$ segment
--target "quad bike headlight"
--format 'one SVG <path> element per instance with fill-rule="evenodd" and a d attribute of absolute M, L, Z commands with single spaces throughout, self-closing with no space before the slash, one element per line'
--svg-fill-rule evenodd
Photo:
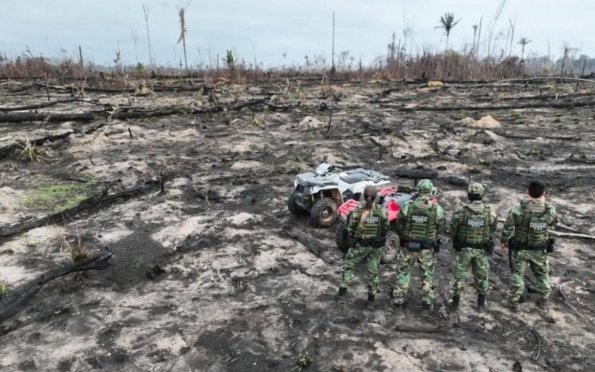
<path fill-rule="evenodd" d="M 298 184 L 298 181 L 296 177 L 294 180 L 294 188 L 297 188 Z"/>
<path fill-rule="evenodd" d="M 315 186 L 311 188 L 311 193 L 314 194 L 318 193 L 319 189 L 319 187 Z"/>

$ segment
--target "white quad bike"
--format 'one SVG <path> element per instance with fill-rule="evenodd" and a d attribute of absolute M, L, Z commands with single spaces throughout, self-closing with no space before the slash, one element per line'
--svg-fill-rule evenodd
<path fill-rule="evenodd" d="M 338 218 L 337 208 L 347 200 L 352 199 L 360 201 L 365 187 L 369 185 L 379 186 L 390 184 L 390 178 L 378 172 L 361 168 L 335 173 L 330 173 L 339 167 L 326 163 L 322 163 L 315 169 L 315 173 L 309 172 L 296 175 L 294 183 L 294 189 L 287 202 L 289 211 L 295 215 L 310 214 L 310 222 L 313 227 L 331 227 Z"/>

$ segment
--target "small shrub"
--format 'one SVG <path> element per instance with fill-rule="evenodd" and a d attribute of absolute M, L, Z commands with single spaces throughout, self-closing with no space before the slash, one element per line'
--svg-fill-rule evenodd
<path fill-rule="evenodd" d="M 485 158 L 478 158 L 478 164 L 481 165 L 485 166 L 490 164 L 490 163 L 489 159 Z"/>
<path fill-rule="evenodd" d="M 310 355 L 306 352 L 307 353 L 301 354 L 298 358 L 297 363 L 298 367 L 302 368 L 306 368 L 312 365 L 313 361 Z"/>
<path fill-rule="evenodd" d="M 459 115 L 459 116 L 461 120 L 467 118 L 467 116 L 468 116 L 466 111 L 461 111 Z"/>
<path fill-rule="evenodd" d="M 512 112 L 511 115 L 512 118 L 517 118 L 521 116 L 521 112 L 518 110 L 516 110 Z"/>
<path fill-rule="evenodd" d="M 65 252 L 72 263 L 79 262 L 88 258 L 89 256 L 88 251 L 86 247 L 83 243 L 77 226 L 77 240 L 75 244 L 71 245 L 63 234 L 59 233 L 57 235 L 61 250 Z M 74 273 L 73 276 L 76 281 L 83 281 L 87 276 L 87 272 L 83 271 Z"/>
<path fill-rule="evenodd" d="M 29 162 L 41 162 L 46 160 L 44 152 L 36 146 L 29 141 L 28 137 L 25 142 L 21 147 L 19 154 L 16 160 L 18 161 L 21 160 Z"/>
<path fill-rule="evenodd" d="M 6 295 L 8 291 L 7 289 L 7 285 L 4 283 L 0 283 L 0 299 L 1 299 L 6 296 Z"/>

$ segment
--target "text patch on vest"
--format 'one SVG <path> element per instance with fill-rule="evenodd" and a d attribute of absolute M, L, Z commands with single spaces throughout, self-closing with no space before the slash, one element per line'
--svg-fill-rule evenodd
<path fill-rule="evenodd" d="M 427 224 L 428 222 L 428 216 L 422 215 L 414 215 L 412 216 L 412 220 L 414 223 L 421 224 Z"/>
<path fill-rule="evenodd" d="M 370 224 L 375 224 L 379 223 L 379 217 L 377 216 L 371 216 L 366 218 L 365 223 Z"/>
<path fill-rule="evenodd" d="M 542 220 L 534 220 L 530 222 L 529 227 L 531 230 L 536 231 L 542 231 L 547 229 L 547 223 Z"/>
<path fill-rule="evenodd" d="M 468 222 L 468 226 L 472 228 L 480 228 L 484 226 L 485 222 L 483 219 L 475 220 L 477 219 L 469 219 Z"/>

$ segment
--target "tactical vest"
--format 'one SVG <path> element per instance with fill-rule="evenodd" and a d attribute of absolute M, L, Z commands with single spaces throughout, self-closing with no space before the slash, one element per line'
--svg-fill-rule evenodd
<path fill-rule="evenodd" d="M 406 222 L 404 232 L 408 240 L 416 240 L 430 242 L 436 241 L 437 237 L 437 228 L 436 223 L 437 205 L 432 203 L 431 207 L 427 209 L 418 208 L 418 201 L 414 201 L 410 208 L 409 215 Z"/>
<path fill-rule="evenodd" d="M 460 226 L 455 240 L 460 247 L 483 248 L 490 238 L 490 206 L 485 203 L 483 212 L 477 213 L 470 209 L 468 204 L 464 204 L 464 211 Z"/>
<path fill-rule="evenodd" d="M 553 206 L 549 203 L 545 203 L 545 208 L 543 212 L 534 212 L 529 208 L 528 201 L 521 201 L 521 215 L 517 216 L 515 231 L 513 238 L 513 245 L 518 246 L 518 249 L 540 249 L 545 247 L 549 237 L 548 228 L 551 217 L 551 213 Z"/>
<path fill-rule="evenodd" d="M 357 225 L 354 236 L 356 238 L 362 238 L 362 239 L 378 237 L 381 233 L 382 219 L 382 210 L 380 206 L 374 205 L 370 214 L 365 220 L 362 228 L 360 225 L 360 220 L 361 216 L 364 211 L 363 208 L 359 209 L 354 217 L 358 219 L 353 223 L 357 223 Z"/>

